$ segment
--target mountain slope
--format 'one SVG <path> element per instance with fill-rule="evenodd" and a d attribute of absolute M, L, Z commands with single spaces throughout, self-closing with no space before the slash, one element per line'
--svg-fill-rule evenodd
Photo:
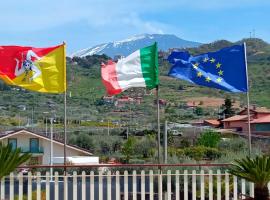
<path fill-rule="evenodd" d="M 170 48 L 177 48 L 198 47 L 201 43 L 189 41 L 181 39 L 174 35 L 166 34 L 143 34 L 141 35 L 134 36 L 124 40 L 113 42 L 105 43 L 89 48 L 76 52 L 70 56 L 75 57 L 84 57 L 96 54 L 101 55 L 101 54 L 105 54 L 110 57 L 114 59 L 114 56 L 121 55 L 126 56 L 139 49 L 146 46 L 153 44 L 154 42 L 158 42 L 158 44 L 159 50 L 166 51 Z"/>

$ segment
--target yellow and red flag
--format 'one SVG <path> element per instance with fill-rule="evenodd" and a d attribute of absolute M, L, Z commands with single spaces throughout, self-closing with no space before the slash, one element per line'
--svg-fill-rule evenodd
<path fill-rule="evenodd" d="M 66 91 L 66 67 L 65 44 L 47 48 L 40 48 L 20 46 L 0 46 L 0 78 L 7 84 L 19 86 L 26 89 L 39 92 L 52 93 L 61 93 Z"/>

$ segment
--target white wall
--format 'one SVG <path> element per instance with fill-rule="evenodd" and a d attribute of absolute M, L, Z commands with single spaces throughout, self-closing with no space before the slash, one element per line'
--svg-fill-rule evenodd
<path fill-rule="evenodd" d="M 17 140 L 17 147 L 24 147 L 22 148 L 28 147 L 29 149 L 30 142 L 30 138 L 38 138 L 40 147 L 43 147 L 44 151 L 44 153 L 43 154 L 39 154 L 37 155 L 42 155 L 42 162 L 41 164 L 45 165 L 49 165 L 50 163 L 50 141 L 43 138 L 40 138 L 30 134 L 26 132 L 22 132 L 10 137 L 9 138 L 16 138 Z M 53 142 L 53 157 L 64 157 L 64 145 L 63 145 Z M 69 147 L 67 147 L 67 156 L 89 156 L 89 154 L 82 152 L 76 150 Z M 2 140 L 4 144 L 8 144 L 8 138 L 5 138 L 5 139 Z"/>

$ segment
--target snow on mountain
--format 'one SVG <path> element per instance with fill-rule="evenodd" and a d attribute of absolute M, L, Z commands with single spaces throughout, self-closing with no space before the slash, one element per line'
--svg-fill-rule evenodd
<path fill-rule="evenodd" d="M 122 40 L 114 42 L 105 43 L 81 50 L 72 54 L 71 57 L 77 56 L 78 57 L 84 57 L 90 55 L 99 54 L 97 55 L 105 54 L 113 58 L 119 55 L 126 56 L 139 49 L 152 44 L 157 41 L 159 50 L 167 51 L 170 48 L 177 48 L 196 47 L 200 45 L 200 43 L 196 42 L 189 41 L 181 39 L 174 35 L 166 34 L 141 34 L 143 35 L 138 35 Z"/>

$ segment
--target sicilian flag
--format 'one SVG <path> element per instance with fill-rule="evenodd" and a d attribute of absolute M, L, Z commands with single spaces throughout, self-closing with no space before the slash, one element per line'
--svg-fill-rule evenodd
<path fill-rule="evenodd" d="M 156 43 L 151 46 L 146 47 L 138 50 L 131 54 L 125 58 L 121 59 L 116 63 L 112 61 L 108 61 L 108 64 L 101 64 L 101 74 L 103 83 L 106 88 L 108 95 L 116 95 L 129 88 L 138 87 L 145 87 L 149 89 L 153 89 L 159 84 L 158 73 L 158 60 L 157 45 Z"/>
<path fill-rule="evenodd" d="M 30 90 L 39 92 L 54 93 L 63 93 L 66 89 L 66 69 L 65 44 L 47 48 L 40 48 L 20 46 L 0 46 L 0 77 L 6 84 L 18 86 Z"/>

